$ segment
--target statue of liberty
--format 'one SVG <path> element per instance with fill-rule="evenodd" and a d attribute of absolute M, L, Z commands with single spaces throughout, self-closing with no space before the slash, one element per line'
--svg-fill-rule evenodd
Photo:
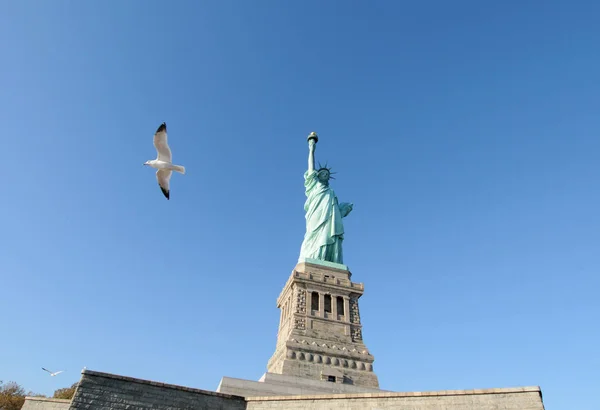
<path fill-rule="evenodd" d="M 306 222 L 306 231 L 300 254 L 300 261 L 307 258 L 343 264 L 342 244 L 344 236 L 342 218 L 346 217 L 353 209 L 353 203 L 339 203 L 336 195 L 329 185 L 329 180 L 333 178 L 331 170 L 326 164 L 323 168 L 320 164 L 319 169 L 315 171 L 315 163 L 314 154 L 318 136 L 313 131 L 308 137 L 309 153 L 308 170 L 304 173 L 306 201 L 304 206 Z"/>

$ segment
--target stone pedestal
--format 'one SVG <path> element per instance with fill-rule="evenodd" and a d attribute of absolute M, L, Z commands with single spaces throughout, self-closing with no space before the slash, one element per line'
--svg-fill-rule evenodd
<path fill-rule="evenodd" d="M 351 385 L 374 389 L 379 387 L 378 379 L 373 370 L 374 357 L 370 354 L 363 341 L 358 301 L 364 291 L 363 284 L 351 282 L 351 272 L 343 265 L 312 260 L 306 260 L 298 263 L 287 282 L 277 301 L 281 314 L 276 349 L 267 366 L 268 372 L 315 380 Z"/>

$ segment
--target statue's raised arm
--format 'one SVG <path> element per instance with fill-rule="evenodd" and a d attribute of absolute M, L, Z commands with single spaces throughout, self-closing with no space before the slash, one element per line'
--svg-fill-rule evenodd
<path fill-rule="evenodd" d="M 332 173 L 329 167 L 319 165 L 319 169 L 315 169 L 315 161 L 314 154 L 318 137 L 313 131 L 307 138 L 309 147 L 308 168 L 304 176 L 305 193 L 307 198 L 304 206 L 306 222 L 306 231 L 300 254 L 300 260 L 313 259 L 343 264 L 342 244 L 344 237 L 344 231 L 342 219 L 350 213 L 353 207 L 351 203 L 339 203 L 336 195 L 329 185 Z"/>
<path fill-rule="evenodd" d="M 315 170 L 315 164 L 314 151 L 315 153 L 316 144 L 318 141 L 318 137 L 316 133 L 312 131 L 308 137 L 309 152 L 308 165 L 308 172 L 311 172 Z"/>

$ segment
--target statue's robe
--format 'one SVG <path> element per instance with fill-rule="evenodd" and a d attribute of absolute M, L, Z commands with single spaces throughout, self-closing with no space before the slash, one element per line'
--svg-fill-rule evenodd
<path fill-rule="evenodd" d="M 343 263 L 342 244 L 344 233 L 342 220 L 350 211 L 352 207 L 347 204 L 340 204 L 332 188 L 318 180 L 316 171 L 306 171 L 304 175 L 305 183 L 305 193 L 307 198 L 304 206 L 306 222 L 306 231 L 300 254 L 300 259 L 309 258 L 338 263 Z"/>

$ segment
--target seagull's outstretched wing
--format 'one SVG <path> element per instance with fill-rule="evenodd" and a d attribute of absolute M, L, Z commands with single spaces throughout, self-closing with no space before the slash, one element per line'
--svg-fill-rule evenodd
<path fill-rule="evenodd" d="M 156 172 L 156 177 L 159 185 L 165 197 L 169 200 L 170 196 L 169 182 L 173 171 L 165 169 L 161 169 Z"/>
<path fill-rule="evenodd" d="M 154 135 L 154 140 L 153 138 L 154 145 L 157 151 L 157 160 L 168 162 L 172 162 L 172 156 L 171 151 L 168 145 L 167 138 L 168 140 L 167 132 L 166 123 L 163 122 L 159 127 Z"/>
<path fill-rule="evenodd" d="M 63 372 L 62 370 L 57 372 L 53 372 L 47 369 L 42 367 L 42 369 L 50 374 L 50 376 L 55 376 Z"/>

